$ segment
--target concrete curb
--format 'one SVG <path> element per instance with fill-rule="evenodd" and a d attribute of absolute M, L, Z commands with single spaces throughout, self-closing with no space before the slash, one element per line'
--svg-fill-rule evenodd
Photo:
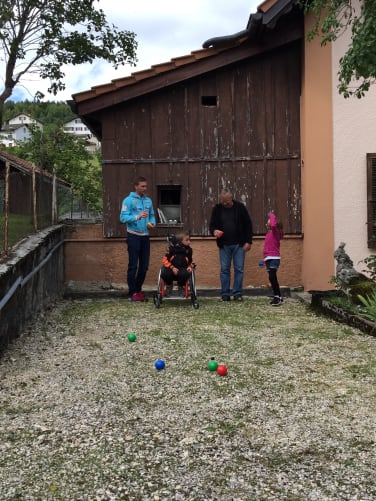
<path fill-rule="evenodd" d="M 74 299 L 91 298 L 128 298 L 128 292 L 127 287 L 123 284 L 115 284 L 100 282 L 67 282 L 65 285 L 64 298 Z M 246 288 L 243 292 L 243 297 L 268 296 L 273 297 L 272 289 L 264 287 L 258 288 Z M 206 288 L 197 288 L 197 297 L 220 297 L 220 289 Z M 148 287 L 143 289 L 146 297 L 152 299 L 157 289 Z M 284 297 L 291 297 L 291 290 L 287 287 L 281 287 L 281 292 Z"/>

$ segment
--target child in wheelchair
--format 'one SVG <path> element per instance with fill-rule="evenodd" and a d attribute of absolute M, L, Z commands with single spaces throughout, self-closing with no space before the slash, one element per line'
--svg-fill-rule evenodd
<path fill-rule="evenodd" d="M 179 233 L 175 236 L 170 238 L 170 245 L 167 252 L 162 260 L 161 278 L 163 279 L 166 285 L 166 289 L 165 294 L 167 298 L 171 294 L 173 289 L 173 282 L 177 281 L 179 292 L 179 294 L 184 295 L 185 293 L 185 286 L 195 266 L 192 260 L 193 251 L 190 245 L 190 239 L 189 232 L 184 231 Z"/>

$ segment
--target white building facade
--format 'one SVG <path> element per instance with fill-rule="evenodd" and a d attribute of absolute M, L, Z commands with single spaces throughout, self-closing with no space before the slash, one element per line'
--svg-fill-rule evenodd
<path fill-rule="evenodd" d="M 364 263 L 360 263 L 365 257 L 376 253 L 376 249 L 369 248 L 368 235 L 368 227 L 369 215 L 366 210 L 369 206 L 369 184 L 371 180 L 367 175 L 367 154 L 374 154 L 376 159 L 376 130 L 375 126 L 376 110 L 376 84 L 373 84 L 363 98 L 352 97 L 345 99 L 338 91 L 338 82 L 339 60 L 344 54 L 351 39 L 351 32 L 349 28 L 332 46 L 333 129 L 334 219 L 334 237 L 336 249 L 341 242 L 346 242 L 345 250 L 353 261 L 356 269 L 360 271 L 366 268 Z M 356 1 L 357 6 L 359 10 L 359 1 Z"/>
<path fill-rule="evenodd" d="M 64 132 L 75 136 L 82 139 L 85 139 L 87 144 L 86 149 L 91 152 L 97 152 L 100 148 L 100 143 L 87 126 L 82 122 L 81 118 L 78 117 L 64 124 Z"/>

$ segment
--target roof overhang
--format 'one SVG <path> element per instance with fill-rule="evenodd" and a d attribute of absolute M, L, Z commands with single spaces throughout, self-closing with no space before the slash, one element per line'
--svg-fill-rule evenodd
<path fill-rule="evenodd" d="M 109 83 L 93 87 L 89 90 L 72 95 L 73 100 L 68 102 L 74 112 L 79 115 L 87 127 L 100 139 L 102 135 L 101 130 L 101 112 L 106 109 L 204 74 L 239 62 L 245 59 L 251 58 L 303 38 L 304 34 L 303 21 L 303 14 L 300 8 L 294 7 L 297 0 L 267 0 L 258 7 L 258 11 L 250 16 L 246 30 L 229 37 L 219 37 L 211 40 L 221 40 L 221 42 L 162 64 L 154 65 L 149 69 L 133 73 L 129 76 L 113 80 Z"/>
<path fill-rule="evenodd" d="M 18 171 L 22 172 L 29 175 L 34 171 L 36 173 L 52 179 L 53 178 L 53 174 L 45 170 L 26 160 L 22 159 L 0 149 L 0 166 L 3 164 L 9 163 L 10 166 Z M 60 178 L 56 177 L 56 181 L 61 185 L 71 187 L 71 184 L 64 180 Z"/>

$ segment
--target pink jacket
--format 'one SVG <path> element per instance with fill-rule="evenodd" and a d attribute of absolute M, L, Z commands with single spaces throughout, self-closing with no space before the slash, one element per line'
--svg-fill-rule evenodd
<path fill-rule="evenodd" d="M 276 217 L 274 213 L 270 213 L 269 217 L 271 228 L 267 233 L 265 237 L 264 245 L 263 250 L 264 260 L 268 258 L 280 258 L 280 241 L 283 236 L 283 231 L 277 227 L 277 221 Z"/>

